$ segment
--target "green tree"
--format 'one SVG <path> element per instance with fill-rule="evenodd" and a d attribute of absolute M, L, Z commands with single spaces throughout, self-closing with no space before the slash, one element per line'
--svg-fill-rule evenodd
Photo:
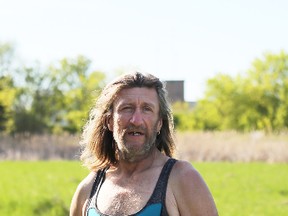
<path fill-rule="evenodd" d="M 185 131 L 192 130 L 195 128 L 195 124 L 196 124 L 195 120 L 193 117 L 193 110 L 189 105 L 189 103 L 185 102 L 177 102 L 172 105 L 173 112 L 174 124 L 176 129 L 180 131 Z"/>
<path fill-rule="evenodd" d="M 17 90 L 14 85 L 13 80 L 10 76 L 1 76 L 0 79 L 0 131 L 2 131 L 9 132 L 13 126 L 12 112 L 13 106 L 14 101 L 17 93 Z"/>
<path fill-rule="evenodd" d="M 13 71 L 12 67 L 12 63 L 14 60 L 14 49 L 12 45 L 8 43 L 0 43 L 0 132 L 2 131 L 9 132 L 13 126 L 12 114 L 13 106 L 14 101 L 17 93 L 17 89 L 15 86 L 14 81 L 12 77 Z"/>
<path fill-rule="evenodd" d="M 44 68 L 38 63 L 34 63 L 28 66 L 24 65 L 19 66 L 15 60 L 14 51 L 14 47 L 8 43 L 0 43 L 0 131 L 5 131 L 11 133 L 22 133 L 26 134 L 41 133 L 61 133 L 65 131 L 72 133 L 79 132 L 88 116 L 89 109 L 105 84 L 105 74 L 101 72 L 91 70 L 91 61 L 85 57 L 81 55 L 75 58 L 65 58 Z"/>
<path fill-rule="evenodd" d="M 49 70 L 54 82 L 53 89 L 54 97 L 54 108 L 58 111 L 51 122 L 53 128 L 53 132 L 60 132 L 63 130 L 73 133 L 79 132 L 83 126 L 86 119 L 87 119 L 89 110 L 92 105 L 93 101 L 105 84 L 105 73 L 90 70 L 91 61 L 83 56 L 78 56 L 76 59 L 70 59 L 64 58 L 56 65 L 51 65 Z"/>
<path fill-rule="evenodd" d="M 288 55 L 283 51 L 278 54 L 279 55 L 270 53 L 265 54 L 263 59 L 256 59 L 253 63 L 251 68 L 248 72 L 248 75 L 246 85 L 246 89 L 250 88 L 250 98 L 255 105 L 254 107 L 256 112 L 260 115 L 256 119 L 256 124 L 257 129 L 263 129 L 268 132 L 280 130 L 288 127 L 288 108 L 287 104 L 288 96 Z M 248 94 L 247 89 L 245 94 Z"/>
<path fill-rule="evenodd" d="M 84 122 L 87 118 L 89 109 L 92 104 L 92 99 L 97 96 L 97 90 L 101 89 L 104 83 L 105 74 L 90 70 L 90 60 L 81 55 L 74 59 L 69 59 L 65 58 L 51 65 L 47 69 L 42 69 L 38 64 L 30 67 L 24 67 L 18 72 L 24 76 L 24 83 L 21 88 L 21 92 L 18 96 L 15 106 L 15 120 L 16 124 L 14 133 L 61 133 L 65 131 L 72 133 L 79 132 Z"/>
<path fill-rule="evenodd" d="M 42 69 L 39 64 L 37 64 L 30 66 L 24 66 L 18 69 L 18 74 L 22 79 L 21 85 L 19 85 L 19 91 L 16 99 L 14 105 L 14 109 L 13 116 L 15 124 L 12 133 L 26 133 L 30 134 L 37 133 L 43 133 L 49 131 L 48 122 L 49 124 L 50 107 L 53 107 L 50 100 L 53 95 L 48 86 L 49 81 L 49 74 Z"/>
<path fill-rule="evenodd" d="M 244 76 L 233 77 L 228 75 L 219 74 L 207 81 L 205 97 L 198 102 L 194 112 L 194 116 L 196 124 L 196 128 L 222 130 L 232 129 L 242 131 L 263 130 L 269 133 L 288 128 L 288 55 L 283 51 L 278 54 L 265 53 L 262 59 L 256 59 L 252 64 L 252 66 Z"/>

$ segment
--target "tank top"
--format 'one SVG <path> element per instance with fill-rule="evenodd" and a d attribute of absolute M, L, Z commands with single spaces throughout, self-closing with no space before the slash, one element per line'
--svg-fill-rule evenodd
<path fill-rule="evenodd" d="M 128 216 L 168 216 L 168 215 L 165 203 L 166 193 L 168 181 L 169 176 L 173 166 L 177 160 L 175 159 L 169 158 L 162 168 L 160 175 L 157 181 L 156 185 L 152 194 L 145 206 L 141 210 L 136 213 Z M 96 202 L 100 188 L 103 183 L 105 179 L 105 174 L 109 167 L 98 171 L 92 188 L 87 206 L 86 211 L 86 216 L 110 216 L 105 214 L 101 213 L 97 207 Z"/>

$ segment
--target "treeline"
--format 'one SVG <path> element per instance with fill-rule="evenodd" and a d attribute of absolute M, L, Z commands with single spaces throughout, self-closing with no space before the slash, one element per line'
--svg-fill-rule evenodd
<path fill-rule="evenodd" d="M 44 133 L 57 134 L 68 133 L 72 134 L 80 132 L 88 116 L 89 111 L 100 91 L 107 82 L 105 73 L 91 69 L 91 61 L 82 55 L 75 58 L 64 58 L 43 68 L 38 62 L 31 65 L 20 64 L 15 57 L 13 45 L 6 43 L 0 43 L 0 133 L 15 134 L 39 134 Z M 224 74 L 219 74 L 207 81 L 205 97 L 197 102 L 195 107 L 191 108 L 188 103 L 174 104 L 173 107 L 176 130 L 227 130 L 248 131 L 261 130 L 267 132 L 279 132 L 287 129 L 288 125 L 288 55 L 283 51 L 278 54 L 267 53 L 261 58 L 255 60 L 247 73 L 234 77 Z"/>
<path fill-rule="evenodd" d="M 72 59 L 65 58 L 44 68 L 39 63 L 35 63 L 31 66 L 16 64 L 14 60 L 14 49 L 12 44 L 0 44 L 0 132 L 11 134 L 36 134 L 47 133 L 58 134 L 66 132 L 71 133 L 76 133 L 80 131 L 84 124 L 84 122 L 87 118 L 89 110 L 98 94 L 105 84 L 105 74 L 91 69 L 91 61 L 82 55 Z"/>
<path fill-rule="evenodd" d="M 219 74 L 207 81 L 205 94 L 204 98 L 198 101 L 197 106 L 190 110 L 188 104 L 174 104 L 175 116 L 175 120 L 180 130 L 234 130 L 244 132 L 259 130 L 263 131 L 267 133 L 286 131 L 288 127 L 288 56 L 283 50 L 279 54 L 265 53 L 262 58 L 258 58 L 254 60 L 250 69 L 244 74 L 233 77 L 226 74 Z"/>

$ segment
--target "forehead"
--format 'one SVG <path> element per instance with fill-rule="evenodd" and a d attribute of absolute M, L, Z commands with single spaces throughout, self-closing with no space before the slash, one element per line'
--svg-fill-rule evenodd
<path fill-rule="evenodd" d="M 129 103 L 136 102 L 149 103 L 157 105 L 159 104 L 158 96 L 156 91 L 154 88 L 140 87 L 135 87 L 131 88 L 123 89 L 118 93 L 116 100 L 114 101 L 117 103 L 123 102 L 124 104 L 125 102 Z"/>

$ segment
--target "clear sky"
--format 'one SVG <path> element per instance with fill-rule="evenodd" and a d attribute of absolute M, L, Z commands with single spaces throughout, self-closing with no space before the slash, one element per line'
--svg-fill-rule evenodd
<path fill-rule="evenodd" d="M 131 70 L 135 69 L 154 74 L 163 80 L 185 80 L 185 99 L 191 101 L 201 98 L 204 92 L 206 80 L 221 72 L 227 74 L 234 75 L 246 72 L 255 58 L 262 57 L 265 52 L 279 53 L 282 49 L 288 53 L 288 0 L 282 0 L 0 0 L 0 42 L 10 42 L 15 45 L 16 53 L 25 61 L 39 61 L 44 65 L 61 59 L 65 57 L 73 58 L 81 54 L 92 60 L 94 68 L 111 75 L 120 70 Z"/>

